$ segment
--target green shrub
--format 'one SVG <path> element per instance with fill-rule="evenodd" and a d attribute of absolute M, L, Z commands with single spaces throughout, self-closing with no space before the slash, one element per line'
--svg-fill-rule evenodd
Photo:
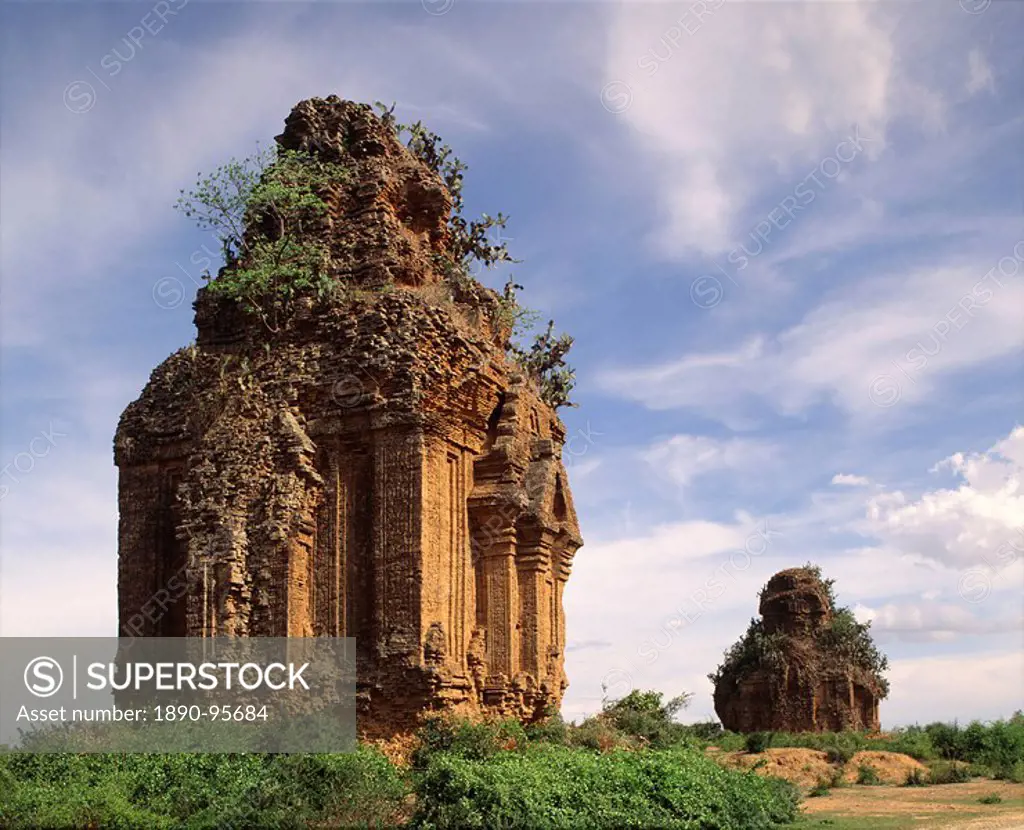
<path fill-rule="evenodd" d="M 1024 721 L 1016 716 L 1008 721 L 996 721 L 990 724 L 980 738 L 978 748 L 968 760 L 982 762 L 998 770 L 1012 769 L 1016 765 L 1024 764 Z M 973 743 L 966 748 L 975 749 Z"/>
<path fill-rule="evenodd" d="M 274 772 L 282 777 L 283 785 L 278 796 L 290 810 L 298 804 L 310 812 L 317 822 L 333 827 L 364 827 L 395 826 L 405 814 L 409 787 L 402 774 L 380 752 L 363 747 L 357 752 L 344 754 L 279 756 Z"/>
<path fill-rule="evenodd" d="M 272 828 L 305 827 L 317 823 L 332 826 L 387 825 L 396 823 L 404 813 L 408 789 L 399 772 L 378 752 L 362 747 L 355 753 L 332 755 L 251 755 L 135 754 L 129 755 L 17 754 L 0 757 L 0 778 L 16 786 L 0 788 L 0 826 L 7 828 L 51 827 L 176 828 Z"/>
<path fill-rule="evenodd" d="M 921 770 L 915 768 L 908 773 L 903 786 L 927 786 L 929 782 L 927 778 Z"/>
<path fill-rule="evenodd" d="M 556 711 L 543 720 L 525 726 L 525 733 L 528 740 L 532 742 L 541 742 L 562 745 L 567 745 L 569 741 L 569 736 L 572 725 L 567 723 Z"/>
<path fill-rule="evenodd" d="M 746 735 L 726 730 L 715 740 L 715 745 L 724 751 L 731 752 L 744 750 L 746 745 Z"/>
<path fill-rule="evenodd" d="M 503 752 L 479 762 L 445 753 L 436 754 L 416 784 L 419 804 L 412 826 L 437 830 L 459 828 L 594 828 L 647 827 L 717 830 L 755 830 L 790 821 L 795 817 L 797 800 L 795 788 L 783 781 L 723 769 L 697 751 L 685 749 L 633 751 L 618 750 L 605 754 L 587 753 L 556 746 L 533 746 L 522 752 Z"/>
<path fill-rule="evenodd" d="M 859 764 L 856 783 L 862 785 L 878 785 L 882 783 L 880 778 L 876 769 L 870 765 L 866 764 Z"/>
<path fill-rule="evenodd" d="M 929 765 L 930 773 L 930 780 L 932 784 L 966 783 L 971 777 L 968 765 L 954 761 L 937 761 Z"/>
<path fill-rule="evenodd" d="M 997 804 L 1002 803 L 1003 800 L 1000 795 L 995 793 L 991 793 L 984 796 L 978 799 L 979 803 L 988 805 L 989 804 Z"/>
<path fill-rule="evenodd" d="M 963 751 L 961 731 L 959 726 L 956 722 L 952 724 L 940 723 L 932 723 L 925 727 L 927 733 L 936 752 L 940 758 L 948 760 L 966 760 Z"/>
<path fill-rule="evenodd" d="M 727 733 L 719 722 L 714 720 L 707 721 L 690 724 L 685 727 L 686 733 L 690 736 L 706 743 L 717 743 L 722 737 L 732 733 Z"/>
<path fill-rule="evenodd" d="M 995 770 L 992 777 L 1003 780 L 1007 780 L 1016 783 L 1024 783 L 1024 761 L 1018 761 L 1012 764 L 1008 764 L 1000 767 Z"/>
<path fill-rule="evenodd" d="M 888 737 L 871 742 L 876 749 L 902 753 L 910 756 L 920 761 L 934 760 L 938 757 L 929 735 L 921 726 L 911 726 L 895 730 Z"/>
<path fill-rule="evenodd" d="M 830 795 L 830 782 L 823 778 L 819 778 L 816 784 L 808 793 L 808 797 L 820 797 Z"/>
<path fill-rule="evenodd" d="M 759 753 L 763 752 L 769 747 L 772 737 L 771 733 L 763 732 L 754 732 L 747 735 L 745 741 L 745 748 L 748 753 Z"/>
<path fill-rule="evenodd" d="M 601 715 L 585 719 L 581 724 L 570 729 L 567 740 L 567 745 L 571 747 L 588 749 L 600 752 L 605 752 L 615 748 L 635 747 L 635 742 L 614 728 Z"/>
<path fill-rule="evenodd" d="M 445 717 L 436 717 L 428 720 L 418 733 L 419 745 L 412 755 L 413 768 L 422 769 L 427 765 L 431 757 L 438 753 L 448 753 L 471 760 L 480 760 L 490 757 L 500 750 L 521 747 L 527 742 L 527 733 L 519 721 L 510 719 L 500 722 L 475 722 Z"/>
<path fill-rule="evenodd" d="M 832 764 L 844 765 L 851 760 L 856 751 L 851 747 L 838 744 L 834 744 L 823 748 L 826 754 L 827 761 Z"/>
<path fill-rule="evenodd" d="M 634 690 L 621 699 L 604 702 L 602 713 L 606 722 L 623 734 L 640 739 L 643 744 L 655 748 L 668 748 L 688 739 L 687 728 L 674 720 L 676 713 L 687 705 L 691 695 L 684 693 L 666 702 L 660 692 Z"/>
<path fill-rule="evenodd" d="M 249 312 L 258 315 L 269 331 L 277 331 L 293 300 L 302 293 L 323 296 L 335 286 L 329 270 L 331 254 L 322 230 L 328 226 L 328 195 L 332 187 L 350 176 L 350 170 L 315 155 L 276 147 L 242 160 L 233 159 L 208 176 L 197 176 L 195 188 L 187 193 L 183 189 L 175 207 L 195 222 L 200 229 L 214 231 L 219 237 L 226 267 L 215 277 L 210 277 L 209 291 L 240 303 Z"/>
<path fill-rule="evenodd" d="M 1019 762 L 1024 762 L 1024 719 L 1015 714 L 1011 719 L 994 721 L 986 724 L 978 721 L 971 722 L 967 727 L 961 727 L 956 723 L 931 723 L 924 727 L 914 726 L 899 730 L 891 737 L 875 744 L 891 750 L 902 752 L 923 761 L 939 759 L 950 761 L 960 761 L 987 768 L 997 774 Z"/>

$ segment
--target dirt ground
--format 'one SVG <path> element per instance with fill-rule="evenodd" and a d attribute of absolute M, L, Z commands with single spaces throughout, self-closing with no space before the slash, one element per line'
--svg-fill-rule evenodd
<path fill-rule="evenodd" d="M 922 787 L 854 786 L 833 789 L 828 796 L 806 799 L 801 810 L 805 817 L 800 826 L 808 828 L 827 825 L 834 828 L 920 828 L 928 830 L 1024 830 L 1024 784 L 987 780 L 976 780 L 968 783 Z M 1003 800 L 997 804 L 981 804 L 978 799 L 995 794 Z"/>
<path fill-rule="evenodd" d="M 1024 784 L 977 779 L 967 783 L 914 787 L 901 786 L 911 771 L 916 769 L 928 774 L 925 766 L 907 755 L 880 751 L 861 751 L 841 768 L 844 786 L 833 788 L 824 796 L 806 798 L 802 804 L 801 818 L 793 827 L 802 830 L 903 830 L 910 828 L 925 830 L 1024 830 Z M 830 781 L 838 767 L 828 763 L 825 752 L 799 748 L 773 748 L 757 754 L 738 752 L 710 752 L 721 764 L 742 769 L 756 768 L 757 773 L 783 778 L 797 785 L 805 794 L 820 781 Z M 871 766 L 883 785 L 859 785 L 855 784 L 861 766 Z M 983 804 L 978 800 L 993 794 L 1002 800 L 995 804 Z"/>

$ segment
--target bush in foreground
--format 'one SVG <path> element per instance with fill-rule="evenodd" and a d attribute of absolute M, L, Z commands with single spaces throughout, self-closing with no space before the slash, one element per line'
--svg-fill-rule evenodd
<path fill-rule="evenodd" d="M 0 826 L 5 828 L 68 827 L 155 828 L 298 828 L 317 823 L 332 827 L 393 826 L 404 813 L 408 787 L 399 771 L 377 752 L 363 747 L 354 753 L 333 755 L 196 755 L 192 754 L 142 755 L 17 754 L 0 757 Z"/>
<path fill-rule="evenodd" d="M 724 769 L 695 750 L 613 750 L 607 753 L 542 743 L 496 749 L 486 735 L 456 732 L 455 742 L 424 754 L 422 769 L 401 771 L 376 751 L 367 748 L 345 755 L 12 755 L 0 758 L 0 823 L 1 827 L 219 828 L 392 827 L 406 822 L 413 811 L 410 794 L 416 794 L 411 826 L 422 828 L 575 828 L 650 827 L 695 830 L 764 830 L 790 821 L 796 814 L 797 792 L 784 782 Z"/>
<path fill-rule="evenodd" d="M 519 752 L 503 752 L 481 762 L 443 753 L 432 757 L 417 786 L 418 806 L 413 826 L 441 830 L 448 828 L 574 828 L 658 827 L 685 830 L 759 830 L 794 820 L 798 798 L 795 788 L 785 782 L 721 768 L 698 751 L 686 749 L 633 751 L 615 750 L 605 754 L 541 744 Z"/>

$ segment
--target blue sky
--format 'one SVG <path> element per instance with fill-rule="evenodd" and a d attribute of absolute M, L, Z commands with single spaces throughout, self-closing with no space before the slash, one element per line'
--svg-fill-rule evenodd
<path fill-rule="evenodd" d="M 796 3 L 725 0 L 676 3 L 221 3 L 169 0 L 165 3 L 3 3 L 0 365 L 0 633 L 102 635 L 116 630 L 116 476 L 110 450 L 118 416 L 162 359 L 193 338 L 190 303 L 200 276 L 192 255 L 214 245 L 170 208 L 195 175 L 272 139 L 295 102 L 314 95 L 397 102 L 401 120 L 424 119 L 468 162 L 467 211 L 505 211 L 523 301 L 574 335 L 579 407 L 563 412 L 570 436 L 566 457 L 585 540 L 567 591 L 569 717 L 596 711 L 602 695 L 636 687 L 695 692 L 688 719 L 712 714 L 708 674 L 756 610 L 756 591 L 775 570 L 813 560 L 836 579 L 840 599 L 869 620 L 891 661 L 892 696 L 881 707 L 884 726 L 921 720 L 1005 716 L 1024 705 L 1024 441 L 1021 357 L 1024 344 L 1023 5 L 1014 2 Z"/>

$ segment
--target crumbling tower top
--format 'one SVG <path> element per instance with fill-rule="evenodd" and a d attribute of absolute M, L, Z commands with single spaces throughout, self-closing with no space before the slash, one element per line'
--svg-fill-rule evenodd
<path fill-rule="evenodd" d="M 832 613 L 827 592 L 820 578 L 807 568 L 793 568 L 776 573 L 768 582 L 761 596 L 759 610 L 763 619 L 765 634 L 780 632 L 791 635 L 810 635 L 831 621 Z"/>

